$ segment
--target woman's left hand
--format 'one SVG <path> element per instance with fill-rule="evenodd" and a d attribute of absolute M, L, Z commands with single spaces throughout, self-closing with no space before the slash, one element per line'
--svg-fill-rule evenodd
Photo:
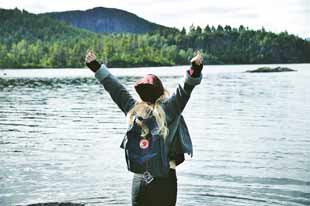
<path fill-rule="evenodd" d="M 95 60 L 96 60 L 96 56 L 94 52 L 91 50 L 89 50 L 86 55 L 85 59 L 86 63 L 89 63 Z"/>
<path fill-rule="evenodd" d="M 96 61 L 96 56 L 94 52 L 90 50 L 89 50 L 86 55 L 85 58 L 86 65 L 94 72 L 96 72 L 100 67 L 101 66 L 97 60 Z"/>

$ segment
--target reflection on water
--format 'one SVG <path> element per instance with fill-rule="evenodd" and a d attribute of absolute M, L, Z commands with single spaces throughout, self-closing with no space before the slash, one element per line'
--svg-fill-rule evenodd
<path fill-rule="evenodd" d="M 195 89 L 184 113 L 194 143 L 194 157 L 177 168 L 178 180 L 178 205 L 209 205 L 213 206 L 224 205 L 310 205 L 310 127 L 310 92 L 309 87 L 310 65 L 288 65 L 299 72 L 291 73 L 251 74 L 242 72 L 257 66 L 210 66 L 205 68 L 203 83 Z M 132 174 L 127 171 L 123 152 L 119 146 L 127 126 L 124 116 L 114 104 L 90 71 L 83 69 L 60 69 L 56 70 L 45 69 L 41 70 L 0 70 L 0 205 L 22 205 L 49 202 L 51 206 L 57 202 L 68 202 L 92 205 L 130 205 L 130 189 Z M 159 75 L 168 89 L 172 92 L 181 78 L 186 67 L 167 68 L 111 69 L 137 98 L 133 90 L 133 83 L 146 73 L 154 73 Z"/>

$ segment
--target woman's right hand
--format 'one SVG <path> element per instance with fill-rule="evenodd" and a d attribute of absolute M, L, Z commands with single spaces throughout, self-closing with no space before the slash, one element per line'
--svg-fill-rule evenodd
<path fill-rule="evenodd" d="M 189 72 L 192 77 L 199 77 L 203 68 L 203 58 L 202 54 L 198 51 L 196 55 L 191 60 L 191 68 Z"/>
<path fill-rule="evenodd" d="M 196 55 L 191 59 L 191 63 L 195 63 L 193 64 L 199 65 L 203 64 L 203 58 L 202 54 L 198 51 Z"/>
<path fill-rule="evenodd" d="M 95 53 L 91 50 L 89 50 L 86 55 L 85 58 L 86 65 L 94 72 L 95 72 L 99 69 L 101 65 L 99 63 L 96 59 L 96 57 Z"/>

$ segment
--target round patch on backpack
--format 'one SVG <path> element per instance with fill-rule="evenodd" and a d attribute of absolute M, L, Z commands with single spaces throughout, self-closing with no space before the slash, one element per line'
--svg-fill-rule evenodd
<path fill-rule="evenodd" d="M 141 139 L 139 143 L 140 148 L 143 149 L 147 149 L 149 146 L 149 141 L 146 139 Z"/>

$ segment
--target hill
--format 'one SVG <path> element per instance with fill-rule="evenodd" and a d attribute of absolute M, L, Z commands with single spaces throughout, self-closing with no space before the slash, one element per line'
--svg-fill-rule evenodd
<path fill-rule="evenodd" d="M 157 24 L 153 23 L 141 18 L 134 14 L 123 10 L 111 8 L 99 7 L 83 11 L 72 11 L 58 12 L 46 13 L 42 15 L 47 15 L 70 24 L 76 27 L 86 29 L 98 33 L 134 33 L 139 34 L 148 32 L 152 32 L 156 30 L 164 29 L 168 29 L 170 28 Z"/>
<path fill-rule="evenodd" d="M 0 9 L 0 35 L 1 37 L 0 42 L 2 41 L 9 44 L 23 40 L 34 41 L 39 39 L 43 41 L 47 41 L 61 39 L 65 40 L 66 39 L 73 38 L 77 36 L 85 37 L 93 34 L 86 30 L 78 29 L 70 25 L 63 22 L 58 21 L 50 17 L 46 16 L 38 15 L 30 13 L 24 10 L 20 10 L 16 8 L 11 10 Z"/>

